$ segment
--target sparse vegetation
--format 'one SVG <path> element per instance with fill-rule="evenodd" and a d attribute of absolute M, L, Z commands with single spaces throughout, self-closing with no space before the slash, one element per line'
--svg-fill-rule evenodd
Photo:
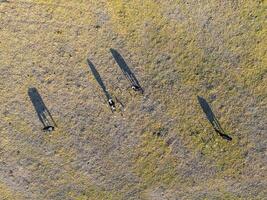
<path fill-rule="evenodd" d="M 0 106 L 0 199 L 14 200 L 27 199 L 72 199 L 76 200 L 113 199 L 264 199 L 266 195 L 266 174 L 264 158 L 266 151 L 266 96 L 267 92 L 266 79 L 266 1 L 186 1 L 174 0 L 170 1 L 142 0 L 131 1 L 117 0 L 100 1 L 78 0 L 12 0 L 0 3 L 0 85 L 1 91 Z M 53 133 L 44 133 L 27 93 L 28 87 L 37 87 L 58 126 Z M 91 60 L 104 81 L 112 97 L 117 97 L 125 106 L 125 112 L 112 115 L 103 94 L 86 63 L 87 57 Z M 145 91 L 144 96 L 133 92 L 110 52 L 110 48 L 118 50 L 140 82 Z M 221 139 L 214 131 L 198 103 L 197 95 L 204 97 L 209 103 L 224 130 L 234 139 L 230 142 Z"/>

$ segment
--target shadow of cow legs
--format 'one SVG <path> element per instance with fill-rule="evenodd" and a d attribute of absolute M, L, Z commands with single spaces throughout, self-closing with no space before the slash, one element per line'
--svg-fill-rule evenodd
<path fill-rule="evenodd" d="M 48 131 L 52 131 L 57 126 L 51 114 L 44 103 L 37 89 L 35 88 L 29 88 L 28 90 L 28 94 L 32 103 L 34 107 L 36 112 L 39 119 L 43 125 L 44 126 L 43 130 Z"/>
<path fill-rule="evenodd" d="M 216 133 L 218 133 L 222 138 L 227 140 L 230 141 L 233 139 L 225 133 L 216 117 L 215 116 L 211 108 L 208 103 L 204 98 L 197 96 L 198 100 L 199 103 L 202 109 L 206 115 L 207 118 L 212 125 Z"/>
<path fill-rule="evenodd" d="M 113 100 L 111 96 L 107 90 L 105 85 L 100 75 L 96 69 L 93 63 L 88 59 L 87 60 L 88 65 L 94 76 L 94 77 L 103 91 L 107 99 L 109 105 L 112 111 L 112 112 L 116 110 L 115 106 L 115 102 Z"/>
<path fill-rule="evenodd" d="M 111 48 L 110 50 L 119 67 L 122 71 L 126 78 L 127 78 L 131 85 L 131 88 L 142 93 L 144 92 L 144 91 L 136 77 L 127 64 L 121 55 L 117 50 Z"/>

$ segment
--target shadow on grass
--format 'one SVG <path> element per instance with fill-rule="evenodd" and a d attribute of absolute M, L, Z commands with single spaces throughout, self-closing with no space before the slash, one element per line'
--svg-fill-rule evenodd
<path fill-rule="evenodd" d="M 216 117 L 213 112 L 207 101 L 203 98 L 198 96 L 197 95 L 198 101 L 202 109 L 206 115 L 207 118 L 212 125 L 215 131 L 224 139 L 230 141 L 233 139 L 225 133 Z"/>
<path fill-rule="evenodd" d="M 43 125 L 44 126 L 43 130 L 46 131 L 53 131 L 56 126 L 57 126 L 50 112 L 47 108 L 42 99 L 37 89 L 33 87 L 28 89 L 28 94 L 33 105 L 37 114 L 39 119 Z"/>
<path fill-rule="evenodd" d="M 107 99 L 107 100 L 111 99 L 111 95 L 108 92 L 105 85 L 102 80 L 102 79 L 100 75 L 96 69 L 93 63 L 88 59 L 87 58 L 87 62 L 89 66 L 89 67 L 93 74 L 96 80 L 102 89 Z"/>
<path fill-rule="evenodd" d="M 115 107 L 115 103 L 112 98 L 108 91 L 107 90 L 105 85 L 100 75 L 96 69 L 93 63 L 88 59 L 87 60 L 88 65 L 94 76 L 96 80 L 100 86 L 104 93 L 107 99 L 109 105 L 112 111 L 112 112 L 116 110 Z"/>
<path fill-rule="evenodd" d="M 141 92 L 143 95 L 144 91 L 136 77 L 127 64 L 123 58 L 117 50 L 111 48 L 110 50 L 112 54 L 118 65 L 122 71 L 123 73 L 131 84 L 131 87 L 133 90 Z"/>

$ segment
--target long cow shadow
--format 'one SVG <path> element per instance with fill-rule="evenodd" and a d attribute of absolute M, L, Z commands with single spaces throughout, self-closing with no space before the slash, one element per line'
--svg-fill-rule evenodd
<path fill-rule="evenodd" d="M 107 100 L 111 99 L 111 96 L 107 90 L 105 85 L 100 75 L 96 69 L 93 63 L 88 59 L 87 60 L 88 64 L 96 80 L 102 89 L 107 99 Z"/>
<path fill-rule="evenodd" d="M 33 105 L 37 114 L 39 119 L 43 125 L 44 126 L 43 130 L 46 131 L 52 131 L 57 126 L 50 112 L 47 108 L 42 99 L 42 98 L 39 93 L 37 89 L 33 87 L 28 89 L 28 94 Z"/>
<path fill-rule="evenodd" d="M 122 71 L 123 73 L 131 84 L 131 86 L 134 90 L 139 91 L 140 91 L 143 95 L 144 91 L 136 77 L 127 64 L 124 59 L 121 55 L 117 50 L 111 48 L 110 50 L 112 54 L 118 65 Z"/>
<path fill-rule="evenodd" d="M 198 101 L 202 109 L 206 115 L 207 118 L 212 125 L 214 129 L 222 138 L 227 140 L 230 141 L 233 139 L 225 133 L 216 117 L 213 112 L 207 101 L 203 98 L 198 96 L 197 95 Z"/>
<path fill-rule="evenodd" d="M 107 99 L 109 105 L 113 113 L 116 109 L 115 106 L 115 102 L 113 100 L 111 96 L 107 90 L 105 85 L 100 75 L 96 69 L 93 63 L 88 59 L 87 58 L 87 62 L 96 80 L 102 89 Z"/>

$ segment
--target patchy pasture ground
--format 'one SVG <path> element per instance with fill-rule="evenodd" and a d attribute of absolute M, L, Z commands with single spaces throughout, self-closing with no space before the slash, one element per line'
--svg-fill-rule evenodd
<path fill-rule="evenodd" d="M 0 199 L 11 200 L 65 200 L 150 199 L 154 200 L 197 199 L 266 199 L 266 159 L 267 102 L 266 9 L 266 0 L 235 0 L 229 1 L 217 0 L 211 1 L 201 0 L 70 0 L 7 0 L 0 3 Z M 42 125 L 36 114 L 27 92 L 30 87 L 36 87 L 57 124 L 56 130 L 50 133 L 42 131 Z M 131 90 L 127 81 L 111 54 L 110 48 L 117 50 L 125 60 L 144 89 L 144 95 L 138 94 Z M 125 105 L 124 110 L 112 114 L 105 100 L 105 96 L 87 65 L 87 57 L 92 62 L 102 78 L 111 96 L 116 97 Z M 234 139 L 230 142 L 223 139 L 216 133 L 207 119 L 198 102 L 197 96 L 203 97 L 209 104 L 226 133 Z"/>

